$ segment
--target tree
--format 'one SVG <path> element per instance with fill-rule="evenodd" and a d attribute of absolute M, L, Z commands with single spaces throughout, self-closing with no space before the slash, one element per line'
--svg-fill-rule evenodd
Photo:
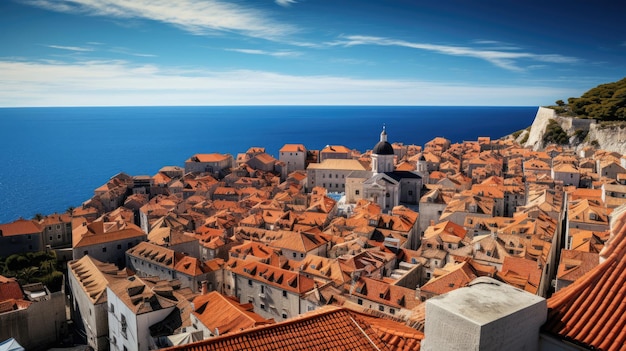
<path fill-rule="evenodd" d="M 556 103 L 558 106 L 563 107 L 565 104 L 566 103 L 562 100 L 557 100 Z"/>
<path fill-rule="evenodd" d="M 41 221 L 44 217 L 44 215 L 40 213 L 38 213 L 34 215 L 33 219 L 37 221 Z"/>

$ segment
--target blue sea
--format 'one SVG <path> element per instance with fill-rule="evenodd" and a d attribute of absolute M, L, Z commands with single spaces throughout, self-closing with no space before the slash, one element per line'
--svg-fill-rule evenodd
<path fill-rule="evenodd" d="M 246 106 L 242 107 L 86 107 L 64 108 L 0 108 L 0 223 L 10 222 L 20 217 L 31 218 L 37 213 L 46 214 L 65 211 L 70 206 L 76 207 L 93 195 L 93 190 L 103 184 L 112 176 L 120 172 L 132 175 L 153 175 L 162 167 L 168 165 L 183 166 L 185 160 L 195 153 L 229 153 L 235 156 L 253 146 L 265 147 L 268 153 L 278 158 L 278 151 L 285 143 L 302 143 L 309 149 L 320 149 L 327 145 L 343 145 L 363 152 L 373 147 L 378 140 L 381 129 L 385 124 L 390 142 L 421 145 L 440 135 L 452 141 L 475 140 L 480 136 L 500 137 L 530 126 L 538 107 L 381 107 L 359 106 Z"/>

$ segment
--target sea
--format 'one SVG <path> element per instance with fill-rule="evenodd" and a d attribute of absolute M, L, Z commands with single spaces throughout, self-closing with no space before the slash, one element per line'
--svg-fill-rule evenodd
<path fill-rule="evenodd" d="M 438 136 L 457 142 L 476 139 L 481 136 L 498 138 L 527 127 L 533 122 L 537 106 L 507 107 L 364 106 L 212 106 L 207 107 L 106 107 L 0 108 L 0 223 L 7 223 L 17 219 L 64 212 L 70 207 L 78 207 L 92 196 L 95 189 L 119 172 L 135 175 L 155 175 L 162 166 L 183 166 L 186 159 L 197 153 L 229 153 L 234 157 L 252 147 L 266 147 L 266 152 L 278 158 L 278 151 L 285 143 L 299 143 L 315 151 L 327 145 L 341 145 L 364 152 L 376 145 L 384 125 L 390 142 L 421 145 Z"/>

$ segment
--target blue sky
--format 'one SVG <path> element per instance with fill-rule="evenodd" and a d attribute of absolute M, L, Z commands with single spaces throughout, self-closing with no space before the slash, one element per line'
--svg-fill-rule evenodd
<path fill-rule="evenodd" d="M 219 105 L 545 105 L 580 94 L 598 84 L 615 81 L 626 76 L 626 30 L 623 24 L 626 6 L 617 1 L 595 1 L 421 0 L 384 1 L 372 0 L 260 0 L 256 1 L 190 0 L 1 0 L 0 5 L 0 106 Z"/>

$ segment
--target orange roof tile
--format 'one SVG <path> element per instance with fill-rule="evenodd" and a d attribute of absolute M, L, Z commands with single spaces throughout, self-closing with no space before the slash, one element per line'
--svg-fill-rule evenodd
<path fill-rule="evenodd" d="M 13 222 L 4 224 L 0 224 L 0 230 L 1 236 L 8 236 L 28 234 L 32 234 L 39 233 L 43 230 L 32 220 L 19 219 Z"/>
<path fill-rule="evenodd" d="M 406 349 L 419 350 L 419 343 L 423 337 L 421 333 L 414 331 L 409 332 L 400 323 L 389 321 L 378 323 L 366 316 L 343 308 L 327 307 L 322 309 L 308 313 L 302 316 L 276 324 L 254 328 L 185 345 L 171 347 L 165 350 L 185 350 L 194 351 L 217 350 L 223 351 L 238 350 L 318 350 L 322 349 L 331 350 L 401 350 Z"/>
<path fill-rule="evenodd" d="M 10 299 L 23 299 L 24 295 L 20 286 L 20 285 L 15 278 L 7 278 L 0 275 L 0 302 Z"/>
<path fill-rule="evenodd" d="M 600 350 L 613 351 L 623 350 L 626 339 L 626 216 L 622 212 L 614 222 L 611 231 L 611 238 L 601 254 L 606 260 L 578 280 L 558 292 L 548 300 L 548 318 L 543 327 L 545 331 L 571 342 L 586 347 Z"/>
<path fill-rule="evenodd" d="M 306 149 L 303 144 L 286 144 L 278 151 L 281 152 L 304 152 Z"/>
<path fill-rule="evenodd" d="M 212 162 L 221 162 L 229 158 L 231 156 L 227 154 L 223 154 L 213 153 L 211 154 L 195 154 L 190 160 L 190 161 L 203 162 L 211 163 Z"/>
<path fill-rule="evenodd" d="M 220 335 L 247 329 L 258 326 L 275 323 L 275 321 L 266 319 L 253 312 L 253 304 L 241 304 L 232 297 L 227 297 L 214 291 L 207 294 L 198 296 L 193 300 L 194 310 L 192 313 L 204 326 L 213 331 L 217 329 Z"/>

